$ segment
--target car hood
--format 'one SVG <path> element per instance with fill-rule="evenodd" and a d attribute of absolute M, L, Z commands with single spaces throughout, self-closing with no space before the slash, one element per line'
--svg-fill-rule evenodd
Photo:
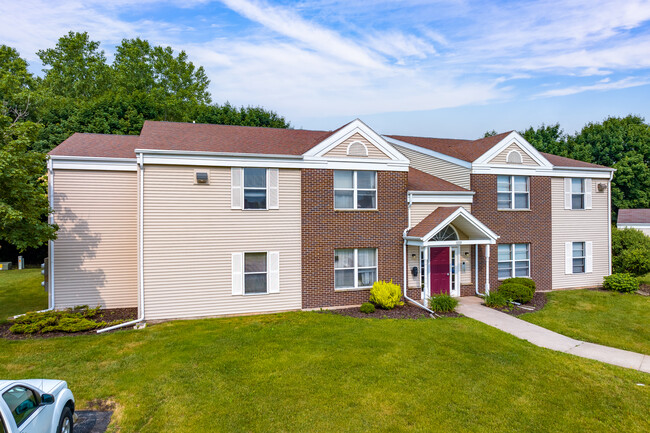
<path fill-rule="evenodd" d="M 18 382 L 23 382 L 34 387 L 38 388 L 45 393 L 51 394 L 55 395 L 63 389 L 67 388 L 67 383 L 61 380 L 45 379 L 31 379 L 27 380 L 23 380 Z"/>

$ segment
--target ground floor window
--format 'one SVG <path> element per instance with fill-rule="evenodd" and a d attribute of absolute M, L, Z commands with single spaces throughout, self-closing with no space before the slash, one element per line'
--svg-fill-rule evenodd
<path fill-rule="evenodd" d="M 336 249 L 334 258 L 335 270 L 335 289 L 364 288 L 371 287 L 377 279 L 377 249 L 367 248 L 362 249 Z"/>
<path fill-rule="evenodd" d="M 572 266 L 574 274 L 579 273 L 585 273 L 586 264 L 585 243 L 583 242 L 573 242 L 572 247 Z"/>
<path fill-rule="evenodd" d="M 252 294 L 267 293 L 267 253 L 263 252 L 257 253 L 244 253 L 244 294 Z"/>
<path fill-rule="evenodd" d="M 498 279 L 504 279 L 512 277 L 530 277 L 530 244 L 500 244 L 498 247 Z"/>

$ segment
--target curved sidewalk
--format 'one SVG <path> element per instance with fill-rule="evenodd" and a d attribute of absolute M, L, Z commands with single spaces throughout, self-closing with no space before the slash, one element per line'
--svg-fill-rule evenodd
<path fill-rule="evenodd" d="M 493 309 L 482 305 L 483 299 L 476 297 L 462 297 L 456 312 L 525 340 L 535 345 L 546 348 L 623 367 L 650 373 L 650 356 L 573 339 Z"/>

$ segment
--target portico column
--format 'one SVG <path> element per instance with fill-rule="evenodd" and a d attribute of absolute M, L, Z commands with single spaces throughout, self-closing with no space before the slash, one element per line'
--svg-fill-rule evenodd
<path fill-rule="evenodd" d="M 485 295 L 489 295 L 490 288 L 489 277 L 489 267 L 490 249 L 490 245 L 486 243 L 485 250 L 485 254 L 486 264 L 485 269 L 486 269 L 485 290 Z"/>

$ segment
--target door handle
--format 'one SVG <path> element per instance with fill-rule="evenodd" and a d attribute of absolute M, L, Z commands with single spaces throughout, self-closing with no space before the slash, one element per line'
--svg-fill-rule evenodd
<path fill-rule="evenodd" d="M 447 273 L 447 277 L 448 276 L 451 274 Z"/>

